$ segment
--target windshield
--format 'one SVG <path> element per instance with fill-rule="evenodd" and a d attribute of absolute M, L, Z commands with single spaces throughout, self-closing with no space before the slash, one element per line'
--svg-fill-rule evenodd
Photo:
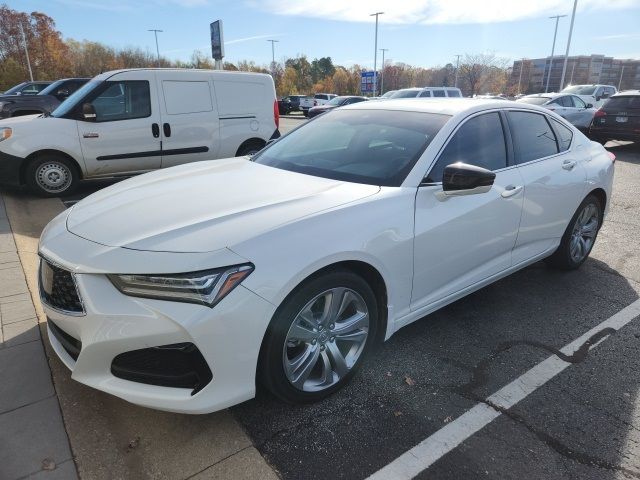
<path fill-rule="evenodd" d="M 83 85 L 82 87 L 77 90 L 61 103 L 51 114 L 52 117 L 61 117 L 67 114 L 70 110 L 74 108 L 78 101 L 84 97 L 92 90 L 102 82 L 95 80 L 91 80 Z"/>
<path fill-rule="evenodd" d="M 26 85 L 26 82 L 24 82 L 19 84 L 4 92 L 3 95 L 11 95 L 21 91 L 20 90 Z"/>
<path fill-rule="evenodd" d="M 571 93 L 579 95 L 593 95 L 596 89 L 596 87 L 592 85 L 577 85 L 573 86 L 567 87 L 561 91 L 564 93 Z"/>
<path fill-rule="evenodd" d="M 55 82 L 54 82 L 48 86 L 38 93 L 38 95 L 49 95 L 57 89 L 64 81 L 65 80 L 59 80 Z"/>
<path fill-rule="evenodd" d="M 385 186 L 400 186 L 422 153 L 450 117 L 446 115 L 417 112 L 366 109 L 362 110 L 336 110 L 321 116 L 287 135 L 263 150 L 251 159 L 257 163 L 304 174 L 351 182 Z"/>
<path fill-rule="evenodd" d="M 640 96 L 618 96 L 610 98 L 603 107 L 603 110 L 640 110 Z"/>
<path fill-rule="evenodd" d="M 392 96 L 393 94 L 397 92 L 397 90 L 391 90 L 381 95 L 380 99 L 381 98 L 388 98 Z"/>
<path fill-rule="evenodd" d="M 537 105 L 542 105 L 548 102 L 552 98 L 548 97 L 524 97 L 522 98 L 517 100 L 517 102 L 530 104 Z"/>
<path fill-rule="evenodd" d="M 350 97 L 343 96 L 341 97 L 336 97 L 332 99 L 327 103 L 328 105 L 339 106 L 345 103 Z"/>
<path fill-rule="evenodd" d="M 418 93 L 419 94 L 420 90 L 400 90 L 396 92 L 389 98 L 412 98 L 417 97 Z"/>

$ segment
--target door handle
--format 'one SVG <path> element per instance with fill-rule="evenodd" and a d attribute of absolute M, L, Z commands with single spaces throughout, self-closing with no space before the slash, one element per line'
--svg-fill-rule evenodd
<path fill-rule="evenodd" d="M 573 160 L 565 160 L 562 164 L 562 168 L 569 171 L 573 169 L 576 166 L 577 162 Z"/>
<path fill-rule="evenodd" d="M 153 136 L 154 138 L 158 138 L 160 134 L 159 126 L 157 123 L 153 123 L 151 127 Z"/>
<path fill-rule="evenodd" d="M 523 188 L 523 186 L 518 186 L 510 185 L 504 188 L 506 189 L 500 195 L 504 198 L 508 198 L 513 196 L 519 193 Z"/>
<path fill-rule="evenodd" d="M 165 137 L 170 137 L 171 135 L 171 128 L 169 123 L 164 123 L 163 126 L 163 132 Z"/>

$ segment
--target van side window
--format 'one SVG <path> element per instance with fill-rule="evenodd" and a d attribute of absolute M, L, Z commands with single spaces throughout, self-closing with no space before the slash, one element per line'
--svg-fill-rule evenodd
<path fill-rule="evenodd" d="M 418 96 L 419 97 L 431 97 L 431 92 L 428 90 L 424 90 L 426 91 L 422 91 Z"/>
<path fill-rule="evenodd" d="M 444 90 L 434 90 L 433 92 L 433 96 L 436 97 L 445 97 L 446 95 Z"/>
<path fill-rule="evenodd" d="M 149 117 L 151 114 L 150 90 L 148 81 L 143 81 L 136 80 L 132 81 L 122 81 L 104 82 L 108 86 L 91 101 L 96 111 L 96 122 L 103 122 L 124 120 Z"/>
<path fill-rule="evenodd" d="M 457 90 L 448 90 L 448 96 L 451 97 L 461 97 L 461 95 L 459 91 Z"/>

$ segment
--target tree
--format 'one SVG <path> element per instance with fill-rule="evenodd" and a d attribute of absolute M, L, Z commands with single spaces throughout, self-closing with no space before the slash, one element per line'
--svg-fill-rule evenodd
<path fill-rule="evenodd" d="M 333 91 L 339 95 L 344 95 L 348 94 L 353 93 L 350 89 L 349 79 L 349 75 L 346 70 L 342 67 L 338 67 L 332 77 Z"/>
<path fill-rule="evenodd" d="M 311 79 L 314 83 L 327 77 L 333 76 L 336 70 L 332 62 L 331 57 L 323 57 L 319 59 L 314 59 L 311 63 L 310 71 Z"/>
<path fill-rule="evenodd" d="M 506 63 L 505 59 L 498 58 L 492 53 L 486 54 L 465 54 L 464 60 L 459 67 L 459 79 L 467 90 L 468 95 L 474 95 L 479 93 L 479 88 L 483 82 L 485 82 L 493 69 L 505 69 Z"/>

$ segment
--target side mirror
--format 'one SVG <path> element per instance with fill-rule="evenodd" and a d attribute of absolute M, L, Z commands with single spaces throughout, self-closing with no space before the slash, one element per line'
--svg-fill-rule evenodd
<path fill-rule="evenodd" d="M 81 115 L 83 120 L 91 122 L 95 122 L 97 117 L 96 111 L 94 106 L 90 103 L 84 103 L 82 106 L 82 115 Z"/>
<path fill-rule="evenodd" d="M 460 162 L 446 166 L 443 175 L 443 190 L 446 195 L 466 195 L 489 192 L 494 182 L 496 176 L 494 172 L 484 168 Z"/>
<path fill-rule="evenodd" d="M 593 108 L 593 104 L 589 103 L 587 103 L 585 108 L 587 109 L 592 108 Z"/>
<path fill-rule="evenodd" d="M 62 98 L 66 98 L 70 95 L 69 90 L 65 88 L 61 88 L 56 92 L 56 96 Z"/>
<path fill-rule="evenodd" d="M 595 97 L 596 102 L 597 101 L 600 101 L 602 98 L 602 96 L 599 96 L 599 95 Z"/>

